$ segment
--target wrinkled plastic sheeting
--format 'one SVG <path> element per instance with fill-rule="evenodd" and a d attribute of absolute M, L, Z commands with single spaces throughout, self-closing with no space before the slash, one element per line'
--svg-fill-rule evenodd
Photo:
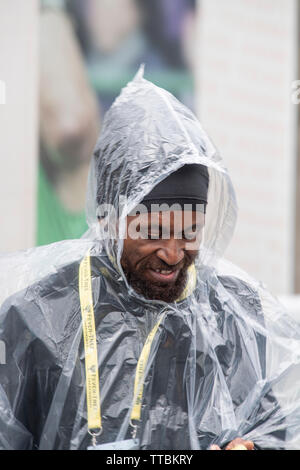
<path fill-rule="evenodd" d="M 90 240 L 66 240 L 64 241 L 55 243 L 26 250 L 22 250 L 15 252 L 8 253 L 0 252 L 0 283 L 1 287 L 0 296 L 0 305 L 9 296 L 27 287 L 48 275 L 53 274 L 61 267 L 76 260 L 80 260 L 86 253 L 91 245 Z"/>
<path fill-rule="evenodd" d="M 258 449 L 300 448 L 300 329 L 262 284 L 222 258 L 234 229 L 237 213 L 235 196 L 231 181 L 219 154 L 192 113 L 168 93 L 145 80 L 141 70 L 136 78 L 126 87 L 108 112 L 92 159 L 87 198 L 87 218 L 90 228 L 82 240 L 66 241 L 36 249 L 0 257 L 1 290 L 0 339 L 6 346 L 6 364 L 0 364 L 0 448 L 85 449 L 92 443 L 87 430 L 87 414 L 84 355 L 78 285 L 78 265 L 87 251 L 91 249 L 92 283 L 97 338 L 103 432 L 98 439 L 99 445 L 131 439 L 130 415 L 133 401 L 134 381 L 137 363 L 147 336 L 163 313 L 163 319 L 153 341 L 145 373 L 141 421 L 137 433 L 141 449 L 207 449 L 213 442 L 222 446 L 237 436 L 253 440 Z M 106 203 L 119 208 L 120 199 L 126 198 L 127 204 L 120 208 L 120 228 L 126 216 L 153 187 L 178 168 L 189 163 L 207 165 L 210 175 L 209 198 L 204 236 L 196 264 L 197 282 L 194 291 L 182 301 L 169 304 L 144 299 L 130 288 L 121 267 L 122 241 L 109 237 L 100 242 L 101 229 L 97 221 L 98 205 Z M 108 213 L 108 231 L 112 230 Z"/>

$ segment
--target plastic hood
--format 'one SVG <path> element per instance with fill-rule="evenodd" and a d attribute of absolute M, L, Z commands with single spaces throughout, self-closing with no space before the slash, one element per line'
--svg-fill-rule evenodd
<path fill-rule="evenodd" d="M 99 206 L 112 206 L 118 215 L 121 225 L 128 213 L 161 181 L 180 167 L 189 163 L 206 165 L 209 169 L 210 178 L 208 206 L 206 218 L 204 239 L 199 260 L 207 265 L 213 265 L 224 252 L 232 236 L 235 227 L 237 211 L 235 193 L 226 169 L 218 152 L 202 128 L 194 114 L 169 93 L 143 78 L 143 67 L 141 67 L 134 80 L 125 87 L 106 115 L 101 133 L 94 152 L 89 179 L 87 199 L 87 220 L 91 229 L 86 236 L 90 237 L 96 231 L 101 238 L 107 238 L 106 248 L 110 256 L 117 260 L 118 266 L 122 248 L 122 242 L 116 243 L 114 227 L 110 227 L 111 232 L 107 235 L 99 234 L 99 225 L 97 221 L 97 210 Z"/>

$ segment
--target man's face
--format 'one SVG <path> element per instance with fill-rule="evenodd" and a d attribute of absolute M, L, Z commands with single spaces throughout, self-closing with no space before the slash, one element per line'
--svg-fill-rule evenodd
<path fill-rule="evenodd" d="M 127 229 L 121 261 L 122 267 L 129 283 L 136 291 L 148 299 L 172 302 L 179 298 L 185 287 L 187 276 L 187 270 L 197 256 L 204 226 L 204 214 L 192 211 L 175 211 L 171 212 L 147 213 L 136 216 L 127 216 Z"/>

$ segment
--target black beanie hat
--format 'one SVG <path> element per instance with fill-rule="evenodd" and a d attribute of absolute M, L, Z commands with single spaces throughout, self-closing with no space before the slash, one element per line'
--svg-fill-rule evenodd
<path fill-rule="evenodd" d="M 147 194 L 141 203 L 149 210 L 151 209 L 151 204 L 161 204 L 165 203 L 169 205 L 179 204 L 182 210 L 184 209 L 184 205 L 188 204 L 192 205 L 192 210 L 200 210 L 205 213 L 207 201 L 209 178 L 208 170 L 206 166 L 198 164 L 187 164 L 171 174 L 153 188 L 151 192 Z"/>

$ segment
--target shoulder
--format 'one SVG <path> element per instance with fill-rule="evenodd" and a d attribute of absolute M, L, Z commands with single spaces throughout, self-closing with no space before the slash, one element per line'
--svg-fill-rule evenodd
<path fill-rule="evenodd" d="M 52 355 L 56 356 L 60 355 L 59 344 L 62 342 L 65 331 L 76 305 L 75 282 L 74 278 L 76 273 L 77 262 L 72 264 L 59 269 L 57 272 L 45 277 L 24 289 L 12 295 L 2 303 L 0 310 L 0 336 L 5 342 L 8 348 L 15 348 L 17 344 L 21 344 L 28 349 L 34 347 L 34 349 L 41 352 L 47 349 Z"/>
<path fill-rule="evenodd" d="M 4 338 L 12 344 L 16 344 L 21 335 L 23 341 L 30 343 L 36 342 L 51 350 L 54 355 L 65 355 L 81 322 L 79 291 L 79 266 L 84 256 L 77 256 L 75 261 L 60 265 L 50 274 L 44 276 L 27 287 L 9 296 L 2 304 L 0 308 L 0 337 Z M 101 265 L 101 257 L 99 257 L 99 265 Z M 102 276 L 99 269 L 98 277 Z"/>
<path fill-rule="evenodd" d="M 209 300 L 210 306 L 215 315 L 217 327 L 228 348 L 231 344 L 232 360 L 236 360 L 245 375 L 253 377 L 253 384 L 258 376 L 265 376 L 266 370 L 266 343 L 268 334 L 266 326 L 266 321 L 265 314 L 261 297 L 261 287 L 259 282 L 252 278 L 245 272 L 226 260 L 221 260 L 214 272 L 213 271 L 209 280 Z"/>
<path fill-rule="evenodd" d="M 50 245 L 39 247 L 22 252 L 18 252 L 0 256 L 0 279 L 2 287 L 0 298 L 0 303 L 1 311 L 5 311 L 9 306 L 17 306 L 37 303 L 40 299 L 46 299 L 49 301 L 63 296 L 63 293 L 66 289 L 78 291 L 78 285 L 79 267 L 81 262 L 87 253 L 91 253 L 91 257 L 102 259 L 101 249 L 96 246 L 96 242 L 92 242 L 88 240 L 65 240 L 65 241 L 54 243 Z"/>
<path fill-rule="evenodd" d="M 232 302 L 236 304 L 236 308 L 240 307 L 241 308 L 253 317 L 257 318 L 260 322 L 263 321 L 263 311 L 262 298 L 261 294 L 264 289 L 261 283 L 237 266 L 225 259 L 221 259 L 218 264 L 216 270 L 216 277 L 219 282 L 216 285 L 219 295 L 221 295 L 223 299 L 232 299 Z"/>

